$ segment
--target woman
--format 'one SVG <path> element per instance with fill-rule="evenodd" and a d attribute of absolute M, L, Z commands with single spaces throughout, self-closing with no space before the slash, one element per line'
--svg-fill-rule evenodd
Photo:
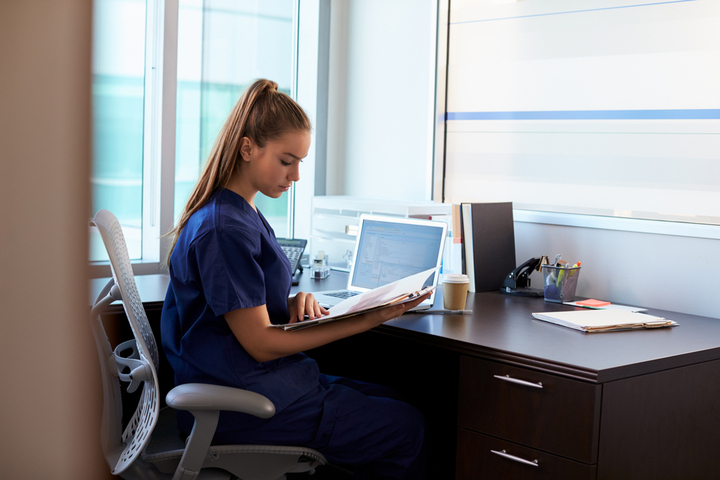
<path fill-rule="evenodd" d="M 289 96 L 277 91 L 277 83 L 258 79 L 239 99 L 219 134 L 201 176 L 176 227 L 170 232 L 174 242 L 168 259 L 170 282 L 162 314 L 162 343 L 178 384 L 194 382 L 234 386 L 263 394 L 275 404 L 276 414 L 268 420 L 231 412 L 222 412 L 214 442 L 222 444 L 242 443 L 302 445 L 320 450 L 333 463 L 360 467 L 368 475 L 383 478 L 422 478 L 424 433 L 422 416 L 412 407 L 395 399 L 390 389 L 320 374 L 317 364 L 301 352 L 373 328 L 417 305 L 423 298 L 356 317 L 296 331 L 271 328 L 271 324 L 302 321 L 306 315 L 312 319 L 328 313 L 310 294 L 301 293 L 289 298 L 291 283 L 290 264 L 276 240 L 273 230 L 253 202 L 258 192 L 277 199 L 299 179 L 299 165 L 309 150 L 311 125 L 304 111 Z M 194 421 L 187 412 L 178 412 L 179 428 L 188 434 Z"/>

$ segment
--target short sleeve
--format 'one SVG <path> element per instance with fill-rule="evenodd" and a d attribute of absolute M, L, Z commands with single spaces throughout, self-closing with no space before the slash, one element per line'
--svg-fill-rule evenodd
<path fill-rule="evenodd" d="M 260 253 L 260 241 L 259 234 L 241 229 L 233 228 L 216 228 L 199 238 L 193 243 L 194 255 L 201 286 L 207 302 L 215 315 L 220 316 L 235 309 L 256 307 L 266 304 L 265 281 L 263 271 L 257 260 Z"/>

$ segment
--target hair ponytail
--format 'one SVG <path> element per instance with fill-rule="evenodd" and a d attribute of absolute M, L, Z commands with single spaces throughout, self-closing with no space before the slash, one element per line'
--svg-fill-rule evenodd
<path fill-rule="evenodd" d="M 229 114 L 214 143 L 199 179 L 190 196 L 182 214 L 177 223 L 165 236 L 172 236 L 172 244 L 166 259 L 167 265 L 179 235 L 191 216 L 205 204 L 214 193 L 227 185 L 238 166 L 242 138 L 247 137 L 261 147 L 265 146 L 267 141 L 275 139 L 290 130 L 311 131 L 311 125 L 309 119 L 301 107 L 288 95 L 279 91 L 277 83 L 270 80 L 261 79 L 254 82 L 242 95 Z"/>

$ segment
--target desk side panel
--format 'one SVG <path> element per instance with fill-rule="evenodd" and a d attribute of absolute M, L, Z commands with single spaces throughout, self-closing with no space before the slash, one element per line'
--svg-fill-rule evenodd
<path fill-rule="evenodd" d="M 717 452 L 720 441 L 720 359 L 699 364 L 607 383 L 604 385 L 600 435 L 598 480 L 675 479 L 686 480 L 720 478 L 720 457 Z"/>

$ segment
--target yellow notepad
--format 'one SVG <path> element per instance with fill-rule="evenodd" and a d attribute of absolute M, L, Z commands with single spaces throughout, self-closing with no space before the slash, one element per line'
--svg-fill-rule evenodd
<path fill-rule="evenodd" d="M 641 313 L 622 310 L 586 310 L 554 312 L 540 312 L 532 314 L 534 318 L 589 333 L 649 328 L 676 326 L 676 322 L 665 318 Z"/>

